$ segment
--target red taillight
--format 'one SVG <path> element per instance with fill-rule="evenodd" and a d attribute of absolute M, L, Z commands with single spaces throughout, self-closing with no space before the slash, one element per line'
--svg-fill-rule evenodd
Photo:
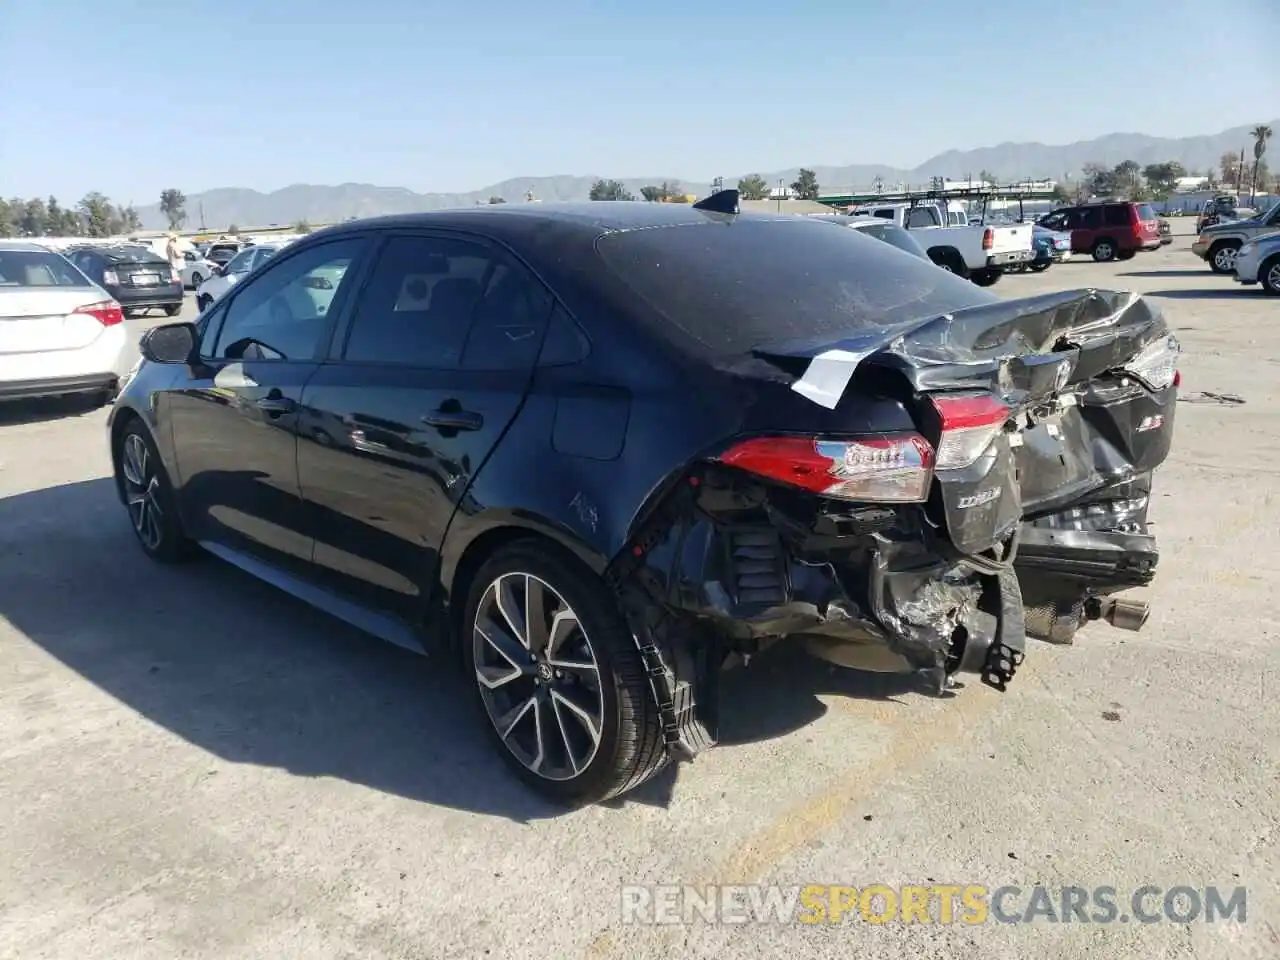
<path fill-rule="evenodd" d="M 774 480 L 796 486 L 824 496 L 863 502 L 922 502 L 927 499 L 932 476 L 933 450 L 924 438 L 914 432 L 853 440 L 827 440 L 808 437 L 757 437 L 740 442 L 716 458 L 722 463 Z"/>
<path fill-rule="evenodd" d="M 123 322 L 124 318 L 122 308 L 117 302 L 108 300 L 93 303 L 76 308 L 72 313 L 77 314 L 83 314 L 92 316 L 104 326 L 112 326 Z"/>
<path fill-rule="evenodd" d="M 941 420 L 941 435 L 936 457 L 936 470 L 963 468 L 972 464 L 983 454 L 1010 418 L 1011 409 L 989 394 L 949 396 L 935 394 L 930 399 Z"/>
<path fill-rule="evenodd" d="M 1173 379 L 1172 384 L 1175 388 L 1180 386 L 1181 382 L 1181 378 L 1180 371 L 1175 371 Z"/>
<path fill-rule="evenodd" d="M 988 251 L 994 248 L 994 230 L 991 228 L 986 228 L 982 240 L 982 250 Z"/>

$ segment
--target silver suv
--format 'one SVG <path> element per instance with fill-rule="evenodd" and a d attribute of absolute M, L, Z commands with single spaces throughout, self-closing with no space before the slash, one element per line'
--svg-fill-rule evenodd
<path fill-rule="evenodd" d="M 1247 219 L 1220 222 L 1204 228 L 1192 245 L 1192 252 L 1206 260 L 1213 272 L 1224 274 L 1234 273 L 1237 253 L 1247 241 L 1268 233 L 1280 230 L 1280 202 Z"/>

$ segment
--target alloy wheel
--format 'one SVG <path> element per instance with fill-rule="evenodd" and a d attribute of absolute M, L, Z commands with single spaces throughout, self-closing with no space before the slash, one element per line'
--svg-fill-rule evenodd
<path fill-rule="evenodd" d="M 554 587 L 530 573 L 512 572 L 501 575 L 488 585 L 478 604 L 472 631 L 472 650 L 475 673 L 484 706 L 503 744 L 522 765 L 539 777 L 560 781 L 574 779 L 589 767 L 599 748 L 603 729 L 604 703 L 599 666 L 590 640 L 573 609 Z"/>
<path fill-rule="evenodd" d="M 163 512 L 159 504 L 159 477 L 145 441 L 136 433 L 130 433 L 126 438 L 122 449 L 121 466 L 125 489 L 126 505 L 137 536 L 148 552 L 157 550 L 163 538 Z"/>
<path fill-rule="evenodd" d="M 1280 261 L 1271 266 L 1264 277 L 1262 282 L 1267 286 L 1269 290 L 1280 293 Z"/>
<path fill-rule="evenodd" d="M 1104 241 L 1096 246 L 1095 253 L 1098 259 L 1104 261 L 1110 260 L 1114 255 L 1114 251 L 1110 244 Z"/>
<path fill-rule="evenodd" d="M 1234 271 L 1237 252 L 1236 248 L 1229 246 L 1224 246 L 1217 251 L 1214 255 L 1214 263 L 1222 272 L 1227 273 Z"/>

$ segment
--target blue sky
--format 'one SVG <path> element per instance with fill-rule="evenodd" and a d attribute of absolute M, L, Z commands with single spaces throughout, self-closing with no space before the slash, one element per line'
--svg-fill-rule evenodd
<path fill-rule="evenodd" d="M 417 190 L 466 191 L 512 177 L 571 173 L 611 176 L 675 175 L 694 181 L 805 164 L 883 163 L 912 167 L 944 150 L 1026 140 L 1063 143 L 1123 130 L 1169 136 L 1207 134 L 1280 114 L 1280 64 L 1273 52 L 1280 25 L 1280 0 L 1231 0 L 1229 16 L 1217 16 L 1200 0 L 969 0 L 805 2 L 629 0 L 449 0 L 228 0 L 182 4 L 166 0 L 0 0 L 0 34 L 6 36 L 0 78 L 0 196 L 56 194 L 69 201 L 98 188 L 119 202 L 150 203 L 170 184 L 190 194 L 221 185 L 273 190 L 294 183 L 366 182 Z"/>

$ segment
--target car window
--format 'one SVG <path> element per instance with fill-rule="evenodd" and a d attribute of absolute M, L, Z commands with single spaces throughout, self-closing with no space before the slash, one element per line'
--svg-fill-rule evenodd
<path fill-rule="evenodd" d="M 226 264 L 224 268 L 224 273 L 233 274 L 247 274 L 251 269 L 256 251 L 252 248 L 248 248 L 232 257 Z"/>
<path fill-rule="evenodd" d="M 1144 221 L 1151 221 L 1157 219 L 1157 215 L 1153 207 L 1148 204 L 1140 204 L 1136 206 L 1139 220 Z"/>
<path fill-rule="evenodd" d="M 59 254 L 41 250 L 24 251 L 0 251 L 0 287 L 20 287 L 24 288 L 89 286 L 91 282 L 68 260 Z"/>
<path fill-rule="evenodd" d="M 221 323 L 229 301 L 223 300 L 214 309 L 206 311 L 198 320 L 196 324 L 197 330 L 200 340 L 200 356 L 209 357 L 213 355 L 216 341 Z"/>
<path fill-rule="evenodd" d="M 545 292 L 526 273 L 478 244 L 452 238 L 397 236 L 386 241 L 355 306 L 342 357 L 350 361 L 388 363 L 437 368 L 505 369 L 527 366 L 536 358 L 550 301 Z"/>
<path fill-rule="evenodd" d="M 350 238 L 323 243 L 276 262 L 238 288 L 228 307 L 217 343 L 215 357 L 223 359 L 309 359 L 315 357 L 327 338 L 329 310 L 351 275 L 349 268 L 362 248 L 363 238 Z"/>
<path fill-rule="evenodd" d="M 607 233 L 596 242 L 597 256 L 662 318 L 652 320 L 654 332 L 672 339 L 687 338 L 686 347 L 714 357 L 739 355 L 767 342 L 790 340 L 835 340 L 888 328 L 969 307 L 996 302 L 998 298 L 960 277 L 939 269 L 926 260 L 904 256 L 886 244 L 851 229 L 819 229 L 801 221 L 741 219 L 732 223 L 711 222 Z M 651 314 L 636 312 L 636 319 L 644 323 Z"/>
<path fill-rule="evenodd" d="M 1104 221 L 1107 226 L 1124 226 L 1130 224 L 1130 209 L 1128 205 L 1120 204 L 1107 205 L 1104 209 Z"/>
<path fill-rule="evenodd" d="M 923 247 L 909 232 L 889 223 L 875 224 L 860 228 L 863 232 L 900 249 L 920 257 L 927 257 Z"/>
<path fill-rule="evenodd" d="M 906 222 L 906 228 L 916 228 L 933 226 L 937 224 L 937 215 L 933 208 L 925 207 L 917 207 L 908 211 Z"/>
<path fill-rule="evenodd" d="M 1101 208 L 1097 207 L 1086 207 L 1075 211 L 1075 222 L 1078 228 L 1083 229 L 1096 229 L 1102 225 L 1102 219 Z"/>
<path fill-rule="evenodd" d="M 556 305 L 551 314 L 538 362 L 542 366 L 556 366 L 574 364 L 586 359 L 590 352 L 590 344 L 585 334 L 563 307 Z"/>

